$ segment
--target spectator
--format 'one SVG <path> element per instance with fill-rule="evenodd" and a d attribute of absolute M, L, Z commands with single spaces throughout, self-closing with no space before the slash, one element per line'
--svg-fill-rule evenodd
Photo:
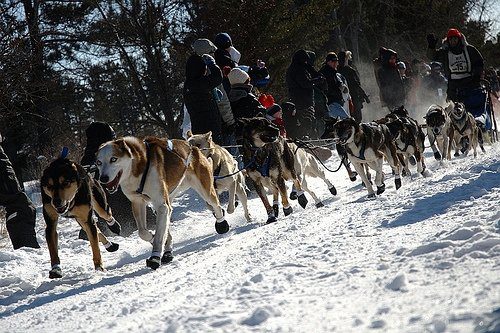
<path fill-rule="evenodd" d="M 343 92 L 348 89 L 347 84 L 343 76 L 337 72 L 338 58 L 334 52 L 329 52 L 326 57 L 324 64 L 320 70 L 320 72 L 326 79 L 328 87 L 327 95 L 328 113 L 330 117 L 336 117 L 345 118 L 349 117 L 349 111 L 344 109 L 344 104 L 346 101 L 343 97 Z"/>
<path fill-rule="evenodd" d="M 328 88 L 326 80 L 321 80 L 322 74 L 317 71 L 314 66 L 316 59 L 316 54 L 312 51 L 306 51 L 309 57 L 308 62 L 308 70 L 310 74 L 313 79 L 319 79 L 319 82 L 313 86 L 314 101 L 314 105 L 316 122 L 315 126 L 316 126 L 317 133 L 324 133 L 324 118 L 328 116 L 328 112 L 327 99 L 326 95 Z"/>
<path fill-rule="evenodd" d="M 36 210 L 32 202 L 23 191 L 19 183 L 10 161 L 0 145 L 0 205 L 5 207 L 6 211 L 6 226 L 14 249 L 18 249 L 24 247 L 40 248 L 37 240 L 35 231 L 36 215 Z M 2 141 L 2 137 L 0 134 L 0 144 Z"/>
<path fill-rule="evenodd" d="M 285 127 L 285 123 L 283 119 L 283 116 L 281 107 L 277 104 L 274 104 L 266 109 L 266 118 L 268 119 L 279 128 L 281 136 L 286 138 L 287 136 L 286 130 Z"/>
<path fill-rule="evenodd" d="M 316 131 L 314 101 L 314 86 L 321 83 L 322 77 L 312 78 L 309 63 L 310 59 L 306 51 L 301 49 L 294 53 L 291 63 L 286 72 L 286 82 L 288 89 L 288 94 L 291 101 L 296 107 L 294 117 L 296 124 L 298 138 L 310 137 L 315 138 L 318 136 Z"/>
<path fill-rule="evenodd" d="M 252 87 L 248 73 L 239 68 L 233 68 L 228 75 L 228 78 L 231 85 L 231 89 L 229 94 L 229 98 L 235 119 L 250 118 L 260 115 L 264 117 L 266 110 L 252 93 Z"/>
<path fill-rule="evenodd" d="M 427 75 L 422 78 L 421 90 L 420 91 L 421 100 L 433 104 L 443 105 L 445 101 L 445 94 L 447 87 L 447 81 L 441 72 L 442 70 L 442 64 L 438 62 L 432 62 L 430 65 L 431 71 Z"/>
<path fill-rule="evenodd" d="M 228 95 L 231 88 L 228 80 L 226 76 L 229 71 L 233 68 L 237 67 L 240 60 L 241 56 L 240 52 L 234 48 L 231 37 L 226 33 L 218 33 L 214 39 L 214 43 L 217 48 L 214 54 L 215 61 L 221 70 L 225 71 L 226 74 L 223 79 L 223 85 Z M 227 70 L 224 68 L 227 67 Z"/>
<path fill-rule="evenodd" d="M 212 131 L 212 139 L 218 144 L 223 145 L 222 134 L 222 118 L 217 105 L 218 94 L 214 97 L 214 89 L 220 85 L 222 81 L 222 73 L 219 67 L 215 63 L 214 58 L 207 54 L 201 56 L 194 54 L 188 58 L 186 66 L 186 79 L 183 92 L 184 102 L 191 119 L 191 130 L 193 134 L 203 134 Z"/>
<path fill-rule="evenodd" d="M 397 61 L 397 53 L 390 49 L 385 49 L 382 53 L 381 66 L 378 70 L 379 86 L 382 105 L 388 107 L 390 111 L 395 108 L 404 105 L 405 99 L 404 84 L 396 65 Z"/>
<path fill-rule="evenodd" d="M 355 120 L 359 123 L 362 119 L 362 110 L 364 102 L 371 103 L 367 95 L 361 86 L 360 78 L 357 72 L 348 62 L 350 55 L 350 51 L 343 51 L 338 53 L 339 63 L 338 72 L 346 79 L 353 106 L 353 110 L 352 115 Z"/>

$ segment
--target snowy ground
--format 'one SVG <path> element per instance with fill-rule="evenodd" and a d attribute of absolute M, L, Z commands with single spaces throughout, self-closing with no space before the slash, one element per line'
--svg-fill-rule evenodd
<path fill-rule="evenodd" d="M 318 210 L 312 205 L 303 210 L 293 201 L 294 213 L 272 225 L 260 225 L 267 217 L 258 198 L 249 200 L 254 222 L 246 225 L 241 207 L 227 217 L 232 231 L 222 236 L 215 234 L 214 219 L 194 194 L 188 193 L 176 200 L 173 227 L 175 260 L 153 272 L 144 266 L 152 247 L 138 238 L 137 233 L 128 238 L 112 237 L 121 246 L 118 252 L 108 253 L 101 247 L 107 272 L 93 272 L 89 243 L 77 239 L 78 228 L 75 220 L 61 220 L 59 228 L 63 279 L 48 280 L 49 256 L 43 234 L 44 223 L 40 213 L 37 228 L 41 250 L 23 249 L 14 252 L 7 244 L 0 248 L 0 332 L 301 332 L 500 332 L 500 144 L 475 158 L 456 158 L 440 167 L 427 153 L 427 161 L 433 176 L 426 178 L 403 179 L 403 187 L 396 193 L 392 177 L 386 180 L 387 192 L 373 200 L 366 200 L 366 189 L 349 181 L 344 170 L 328 175 L 338 188 L 339 195 L 333 199 L 323 183 L 312 181 L 327 206 Z M 339 159 L 333 158 L 329 165 L 336 167 Z"/>

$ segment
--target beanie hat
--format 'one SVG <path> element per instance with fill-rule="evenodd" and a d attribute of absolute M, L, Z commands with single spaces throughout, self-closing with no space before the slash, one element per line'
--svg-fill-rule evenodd
<path fill-rule="evenodd" d="M 250 78 L 248 74 L 246 72 L 239 68 L 234 68 L 229 72 L 228 76 L 227 76 L 231 85 L 238 84 L 243 84 L 247 82 Z"/>
<path fill-rule="evenodd" d="M 271 116 L 273 116 L 278 112 L 282 110 L 281 108 L 278 104 L 274 104 L 269 107 L 268 107 L 266 111 L 266 115 Z"/>
<path fill-rule="evenodd" d="M 458 29 L 452 28 L 448 30 L 447 35 L 447 39 L 451 38 L 452 37 L 456 37 L 461 38 L 462 36 L 461 32 Z"/>
<path fill-rule="evenodd" d="M 192 45 L 193 51 L 200 56 L 204 54 L 209 54 L 214 52 L 218 49 L 217 48 L 210 40 L 203 38 L 194 41 Z"/>
<path fill-rule="evenodd" d="M 226 33 L 219 33 L 215 36 L 214 40 L 214 44 L 215 44 L 217 48 L 222 49 L 226 49 L 231 46 L 232 46 L 232 41 L 230 36 Z"/>
<path fill-rule="evenodd" d="M 272 95 L 268 94 L 261 94 L 258 99 L 259 101 L 266 109 L 272 106 L 275 102 L 274 98 Z"/>
<path fill-rule="evenodd" d="M 332 52 L 331 52 L 329 53 L 328 53 L 326 57 L 325 62 L 334 61 L 338 61 L 338 58 L 336 53 Z"/>

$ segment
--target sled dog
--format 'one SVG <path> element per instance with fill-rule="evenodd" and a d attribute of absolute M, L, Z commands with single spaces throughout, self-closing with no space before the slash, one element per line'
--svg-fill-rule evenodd
<path fill-rule="evenodd" d="M 365 171 L 365 165 L 376 171 L 375 182 L 377 189 L 377 194 L 381 194 L 385 191 L 384 176 L 382 168 L 384 156 L 388 161 L 395 174 L 395 185 L 397 190 L 401 187 L 400 170 L 400 165 L 396 153 L 396 149 L 391 135 L 387 126 L 374 123 L 364 123 L 358 124 L 353 118 L 349 117 L 341 120 L 333 119 L 327 119 L 323 137 L 333 138 L 336 143 L 344 146 L 347 152 L 350 161 L 361 178 L 368 191 L 368 197 L 374 197 L 375 195 L 372 185 Z"/>
<path fill-rule="evenodd" d="M 197 147 L 212 163 L 214 175 L 213 177 L 216 191 L 220 194 L 225 191 L 229 191 L 229 201 L 227 211 L 231 215 L 235 209 L 235 194 L 243 205 L 245 217 L 248 222 L 252 221 L 248 210 L 245 180 L 244 172 L 238 172 L 238 163 L 230 153 L 224 148 L 214 143 L 212 139 L 212 132 L 201 134 L 194 134 L 190 131 L 186 132 L 187 140 L 191 146 Z"/>
<path fill-rule="evenodd" d="M 243 145 L 242 149 L 243 159 L 247 173 L 250 178 L 255 184 L 256 191 L 265 206 L 268 217 L 267 223 L 275 222 L 278 214 L 278 196 L 281 195 L 283 210 L 285 216 L 291 214 L 293 210 L 288 201 L 287 192 L 285 181 L 289 180 L 293 181 L 294 186 L 297 191 L 299 204 L 305 209 L 308 201 L 302 189 L 302 185 L 295 168 L 295 162 L 293 152 L 284 138 L 279 135 L 279 129 L 272 124 L 268 119 L 261 117 L 247 118 L 239 119 L 240 132 Z M 273 207 L 269 203 L 264 186 L 270 189 L 273 193 Z"/>
<path fill-rule="evenodd" d="M 451 102 L 449 109 L 449 114 L 454 131 L 455 152 L 454 156 L 459 156 L 459 149 L 467 156 L 471 149 L 473 149 L 473 156 L 477 157 L 477 152 L 479 129 L 476 123 L 474 116 L 470 113 L 466 111 L 464 104 L 459 102 L 455 103 Z M 481 144 L 481 148 L 484 152 L 484 148 Z"/>
<path fill-rule="evenodd" d="M 454 135 L 454 131 L 448 112 L 442 107 L 438 105 L 431 105 L 428 109 L 426 116 L 424 116 L 426 122 L 428 138 L 429 141 L 436 160 L 446 159 L 451 160 L 451 148 Z M 437 147 L 435 146 L 437 141 Z"/>
<path fill-rule="evenodd" d="M 153 137 L 147 137 L 143 140 L 129 136 L 106 142 L 100 146 L 97 155 L 96 163 L 100 175 L 99 180 L 110 193 L 114 193 L 120 185 L 123 192 L 131 202 L 133 214 L 136 221 L 140 238 L 153 244 L 152 254 L 146 261 L 146 265 L 155 270 L 163 263 L 168 263 L 173 259 L 172 252 L 172 239 L 170 231 L 170 222 L 172 210 L 171 200 L 177 195 L 188 188 L 192 188 L 199 194 L 212 210 L 216 220 L 215 227 L 218 234 L 229 231 L 229 226 L 224 217 L 224 212 L 220 205 L 212 180 L 213 170 L 210 162 L 197 147 L 191 147 L 187 141 L 174 139 L 170 140 Z M 146 207 L 150 203 L 156 213 L 156 227 L 154 235 L 146 228 Z"/>
<path fill-rule="evenodd" d="M 40 182 L 43 208 L 43 214 L 46 224 L 46 238 L 51 260 L 51 269 L 49 273 L 49 278 L 62 278 L 62 272 L 58 251 L 58 243 L 57 224 L 59 216 L 75 218 L 88 236 L 92 251 L 95 270 L 104 270 L 98 242 L 102 243 L 108 252 L 114 252 L 119 248 L 118 244 L 109 241 L 96 226 L 96 222 L 93 218 L 93 210 L 102 218 L 107 221 L 109 229 L 119 235 L 121 228 L 119 224 L 113 217 L 111 210 L 107 203 L 105 194 L 100 184 L 93 179 L 82 166 L 65 158 L 60 157 L 52 162 L 43 172 Z"/>

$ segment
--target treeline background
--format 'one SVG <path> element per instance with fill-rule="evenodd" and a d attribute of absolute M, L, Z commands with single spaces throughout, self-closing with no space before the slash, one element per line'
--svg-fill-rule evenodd
<path fill-rule="evenodd" d="M 425 59 L 426 35 L 431 32 L 443 37 L 449 27 L 458 27 L 467 37 L 468 41 L 480 49 L 489 66 L 500 67 L 500 36 L 492 36 L 493 18 L 497 17 L 495 0 L 345 0 L 341 1 L 323 0 L 133 0 L 104 1 L 93 0 L 2 0 L 0 4 L 0 131 L 6 138 L 4 146 L 14 163 L 25 169 L 27 179 L 36 178 L 42 156 L 52 159 L 64 144 L 78 153 L 84 144 L 84 130 L 92 120 L 108 121 L 119 135 L 151 135 L 179 137 L 182 120 L 182 89 L 186 59 L 191 53 L 191 43 L 197 38 L 213 38 L 217 32 L 228 32 L 232 37 L 234 45 L 242 54 L 241 64 L 250 64 L 261 58 L 267 63 L 272 79 L 267 90 L 281 100 L 286 99 L 285 71 L 295 50 L 302 48 L 315 51 L 319 64 L 328 51 L 352 50 L 355 63 L 370 63 L 381 45 L 394 49 L 405 59 Z"/>

